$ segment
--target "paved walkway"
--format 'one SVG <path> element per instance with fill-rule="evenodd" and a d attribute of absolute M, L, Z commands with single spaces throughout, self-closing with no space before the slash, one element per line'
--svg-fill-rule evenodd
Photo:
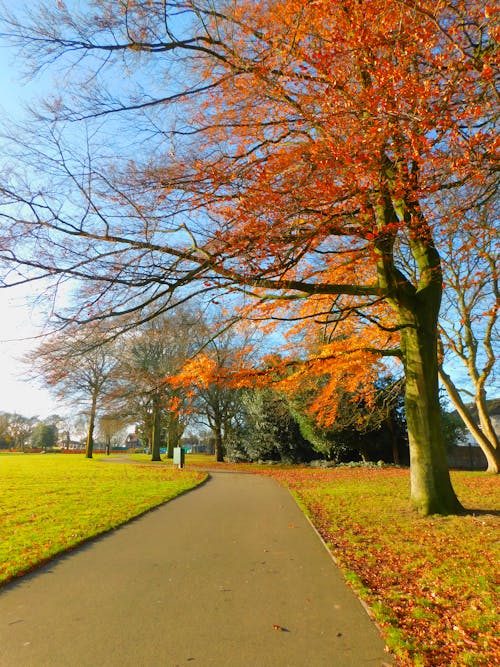
<path fill-rule="evenodd" d="M 390 661 L 378 632 L 358 600 L 346 586 L 327 551 L 287 491 L 268 478 L 251 475 L 215 472 L 206 484 L 53 562 L 0 590 L 0 667 L 179 667 L 380 667 Z"/>

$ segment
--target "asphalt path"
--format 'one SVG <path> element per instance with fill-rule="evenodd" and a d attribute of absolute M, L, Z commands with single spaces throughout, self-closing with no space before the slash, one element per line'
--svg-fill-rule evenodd
<path fill-rule="evenodd" d="M 35 572 L 9 584 L 0 591 L 0 667 L 179 667 L 381 667 L 391 662 L 376 627 L 353 592 L 348 588 L 327 550 L 287 490 L 268 477 L 212 471 L 209 480 L 200 487 L 95 540 L 52 561 Z"/>

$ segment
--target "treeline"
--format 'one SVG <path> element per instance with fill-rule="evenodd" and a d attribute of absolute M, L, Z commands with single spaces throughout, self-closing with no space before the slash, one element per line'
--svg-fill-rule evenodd
<path fill-rule="evenodd" d="M 36 416 L 32 417 L 27 417 L 16 413 L 0 412 L 0 449 L 5 450 L 14 450 L 27 451 L 31 449 L 40 449 L 44 450 L 53 448 L 57 445 L 58 441 L 61 419 L 58 415 L 51 416 L 43 420 Z"/>
<path fill-rule="evenodd" d="M 320 459 L 336 462 L 357 461 L 381 461 L 407 465 L 410 461 L 404 406 L 404 381 L 387 373 L 378 378 L 368 392 L 360 396 L 346 388 L 337 388 L 335 418 L 326 423 L 320 421 L 310 408 L 321 388 L 307 383 L 291 392 L 278 389 L 272 385 L 258 386 L 251 373 L 236 382 L 233 375 L 243 367 L 257 367 L 262 360 L 253 357 L 256 346 L 250 334 L 230 328 L 220 334 L 220 326 L 211 322 L 195 309 L 180 308 L 170 313 L 144 322 L 117 338 L 97 324 L 69 328 L 43 343 L 29 358 L 30 366 L 60 398 L 73 403 L 87 416 L 86 456 L 92 458 L 95 431 L 108 451 L 126 427 L 134 426 L 137 445 L 148 450 L 153 460 L 159 460 L 162 449 L 171 459 L 174 449 L 190 440 L 203 440 L 215 454 L 216 460 L 302 462 Z M 458 434 L 449 428 L 449 442 L 454 442 Z M 194 368 L 186 371 L 190 359 L 198 360 Z"/>

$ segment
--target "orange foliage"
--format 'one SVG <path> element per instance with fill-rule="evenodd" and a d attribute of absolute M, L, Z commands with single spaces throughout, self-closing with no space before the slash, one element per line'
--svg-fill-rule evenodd
<path fill-rule="evenodd" d="M 407 3 L 394 0 L 275 0 L 258 3 L 251 1 L 218 5 L 219 12 L 205 15 L 207 33 L 218 36 L 218 59 L 208 58 L 199 71 L 208 82 L 218 82 L 192 112 L 199 128 L 196 156 L 186 156 L 176 166 L 147 174 L 169 184 L 159 190 L 160 198 L 180 187 L 194 209 L 203 202 L 214 225 L 202 248 L 212 271 L 254 298 L 240 309 L 241 316 L 260 321 L 268 334 L 272 332 L 272 319 L 289 322 L 288 351 L 264 369 L 232 369 L 218 378 L 239 386 L 269 382 L 290 393 L 311 385 L 322 386 L 310 408 L 326 424 L 335 417 L 336 386 L 340 381 L 347 390 L 365 394 L 380 367 L 377 354 L 397 353 L 400 326 L 412 327 L 406 295 L 423 294 L 429 285 L 441 283 L 439 263 L 434 258 L 434 244 L 445 229 L 458 223 L 453 211 L 429 205 L 436 196 L 459 182 L 485 186 L 499 146 L 493 122 L 499 100 L 490 82 L 498 70 L 492 43 L 498 36 L 492 7 L 475 0 L 451 6 L 423 0 Z M 214 379 L 212 367 L 203 358 L 184 369 L 186 377 Z M 462 13 L 486 46 L 481 53 L 472 49 Z"/>
<path fill-rule="evenodd" d="M 309 407 L 325 424 L 334 418 L 337 383 L 368 400 L 367 390 L 380 367 L 379 359 L 390 355 L 404 359 L 408 394 L 422 399 L 408 402 L 410 447 L 432 449 L 432 457 L 413 456 L 414 461 L 432 460 L 436 472 L 445 469 L 438 425 L 437 323 L 443 284 L 439 244 L 460 226 L 465 213 L 495 195 L 498 154 L 498 11 L 481 0 L 437 3 L 431 0 L 249 0 L 181 3 L 181 33 L 190 37 L 176 42 L 174 26 L 177 5 L 130 1 L 123 25 L 119 9 L 97 3 L 101 15 L 94 22 L 108 26 L 113 48 L 165 55 L 191 55 L 188 81 L 177 84 L 175 66 L 161 73 L 169 76 L 166 98 L 153 103 L 146 93 L 141 99 L 145 108 L 156 103 L 158 113 L 171 102 L 176 118 L 168 127 L 174 148 L 163 155 L 156 149 L 148 164 L 134 157 L 117 188 L 109 188 L 109 201 L 125 206 L 137 228 L 111 224 L 114 234 L 94 231 L 87 237 L 132 248 L 132 267 L 123 284 L 163 285 L 158 300 L 193 281 L 207 294 L 219 288 L 242 293 L 241 315 L 261 322 L 271 334 L 270 320 L 287 321 L 290 331 L 281 358 L 260 369 L 219 368 L 204 356 L 188 363 L 179 382 L 201 386 L 226 380 L 236 386 L 268 382 L 289 393 L 310 388 L 315 397 Z M 115 44 L 121 26 L 125 46 Z M 443 488 L 442 480 L 429 486 Z M 457 192 L 456 203 L 448 195 Z"/>
<path fill-rule="evenodd" d="M 217 365 L 214 359 L 205 354 L 200 354 L 186 361 L 181 370 L 178 374 L 166 378 L 166 382 L 178 386 L 193 386 L 202 388 L 206 387 L 217 379 Z"/>

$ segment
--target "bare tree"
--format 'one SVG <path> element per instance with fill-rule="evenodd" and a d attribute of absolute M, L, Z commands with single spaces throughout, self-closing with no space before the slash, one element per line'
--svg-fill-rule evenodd
<path fill-rule="evenodd" d="M 500 291 L 498 258 L 500 254 L 500 240 L 493 221 L 499 214 L 497 199 L 485 203 L 480 209 L 464 212 L 460 233 L 447 236 L 447 252 L 443 254 L 445 289 L 440 324 L 442 355 L 439 376 L 452 402 L 467 428 L 484 452 L 488 465 L 488 472 L 496 473 L 500 472 L 500 443 L 489 414 L 487 398 L 487 387 L 494 388 L 498 372 L 498 362 Z M 457 361 L 465 372 L 465 377 L 454 381 L 448 369 Z M 454 378 L 460 378 L 455 364 Z"/>
<path fill-rule="evenodd" d="M 153 462 L 161 460 L 160 449 L 163 430 L 165 434 L 168 457 L 173 456 L 173 448 L 179 444 L 184 428 L 185 416 L 180 408 L 184 399 L 182 390 L 170 386 L 166 381 L 168 377 L 177 373 L 193 348 L 192 330 L 196 325 L 196 315 L 185 309 L 179 309 L 169 316 L 155 319 L 129 335 L 123 345 L 119 357 L 119 363 L 116 370 L 117 388 L 113 395 L 113 403 L 121 414 L 126 414 L 133 420 L 142 421 L 147 430 L 151 432 L 150 441 Z"/>
<path fill-rule="evenodd" d="M 128 423 L 122 416 L 108 413 L 103 413 L 98 420 L 98 429 L 101 436 L 105 440 L 106 454 L 109 456 L 113 440 L 117 440 L 123 433 L 128 424 Z"/>
<path fill-rule="evenodd" d="M 84 407 L 88 412 L 88 423 L 85 454 L 86 458 L 93 458 L 94 430 L 99 401 L 103 396 L 105 391 L 111 387 L 116 361 L 111 349 L 111 344 L 106 342 L 106 334 L 97 326 L 90 324 L 86 326 L 74 326 L 52 336 L 27 356 L 26 362 L 30 364 L 31 375 L 44 381 L 47 386 L 55 391 L 56 395 L 66 402 L 71 402 Z"/>

